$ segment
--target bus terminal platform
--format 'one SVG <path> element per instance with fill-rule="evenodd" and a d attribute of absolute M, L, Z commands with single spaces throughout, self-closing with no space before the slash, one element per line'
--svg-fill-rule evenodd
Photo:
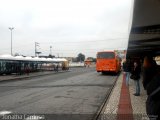
<path fill-rule="evenodd" d="M 143 87 L 142 84 L 142 78 L 141 76 L 140 85 L 140 96 L 134 96 L 135 90 L 135 81 L 131 79 L 129 79 L 129 86 L 126 86 L 125 77 L 125 75 L 122 71 L 120 75 L 121 76 L 119 76 L 113 89 L 107 102 L 105 107 L 106 107 L 103 114 L 101 118 L 103 120 L 149 120 L 149 119 L 146 113 L 146 102 L 147 96 L 146 92 Z"/>

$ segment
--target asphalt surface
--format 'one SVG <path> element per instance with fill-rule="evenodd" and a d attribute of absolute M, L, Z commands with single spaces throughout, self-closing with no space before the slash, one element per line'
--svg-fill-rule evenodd
<path fill-rule="evenodd" d="M 37 77 L 24 80 L 0 82 L 0 119 L 4 120 L 5 119 L 9 119 L 15 117 L 17 117 L 22 120 L 33 120 L 32 118 L 37 118 L 35 120 L 39 120 L 41 119 L 46 120 L 67 119 L 69 120 L 78 118 L 82 120 L 88 119 L 92 119 L 97 112 L 104 101 L 105 98 L 113 84 L 116 79 L 116 75 L 103 75 L 95 71 L 95 68 L 72 68 L 70 72 L 53 74 L 54 75 L 43 76 Z M 7 114 L 7 112 L 10 113 L 11 114 Z"/>

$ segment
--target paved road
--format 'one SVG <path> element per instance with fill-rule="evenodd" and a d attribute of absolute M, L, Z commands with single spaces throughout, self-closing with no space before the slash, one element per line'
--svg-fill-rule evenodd
<path fill-rule="evenodd" d="M 90 119 L 97 111 L 103 102 L 108 91 L 114 82 L 117 76 L 109 75 L 103 75 L 96 73 L 94 68 L 72 68 L 70 72 L 53 74 L 53 75 L 44 76 L 17 81 L 0 82 L 0 118 L 3 119 L 2 115 L 4 111 L 9 112 L 12 114 L 46 114 L 49 116 L 40 116 L 53 120 L 53 115 L 57 115 L 62 116 L 66 118 L 68 114 L 69 115 L 77 115 L 81 114 L 81 120 L 82 116 L 86 119 Z M 26 117 L 27 116 L 23 117 L 27 120 L 30 120 Z"/>

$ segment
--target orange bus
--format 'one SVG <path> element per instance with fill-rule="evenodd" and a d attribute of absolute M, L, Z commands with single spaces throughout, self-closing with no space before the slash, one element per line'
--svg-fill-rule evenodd
<path fill-rule="evenodd" d="M 105 73 L 106 72 L 113 72 L 118 73 L 120 71 L 121 65 L 120 59 L 119 59 L 114 51 L 102 51 L 104 52 L 99 52 L 97 53 L 96 66 L 96 71 L 99 72 Z"/>

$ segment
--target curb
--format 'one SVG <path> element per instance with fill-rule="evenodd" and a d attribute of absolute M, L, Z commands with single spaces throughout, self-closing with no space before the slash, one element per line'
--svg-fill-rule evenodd
<path fill-rule="evenodd" d="M 98 111 L 94 117 L 93 120 L 101 120 L 101 115 L 103 115 L 105 108 L 106 105 L 109 99 L 108 99 L 111 95 L 112 91 L 114 88 L 119 77 L 121 73 L 122 72 L 118 73 L 118 74 L 113 84 L 106 95 L 106 96 L 102 104 L 98 110 Z"/>
<path fill-rule="evenodd" d="M 43 74 L 34 75 L 28 76 L 30 75 L 21 77 L 14 78 L 4 79 L 0 80 L 0 82 L 9 82 L 13 80 L 15 81 L 29 79 L 30 78 L 34 78 L 42 76 L 44 76 L 52 74 L 58 74 L 66 72 L 71 72 L 69 71 L 61 71 L 57 72 L 53 72 L 44 74 L 42 73 Z"/>

